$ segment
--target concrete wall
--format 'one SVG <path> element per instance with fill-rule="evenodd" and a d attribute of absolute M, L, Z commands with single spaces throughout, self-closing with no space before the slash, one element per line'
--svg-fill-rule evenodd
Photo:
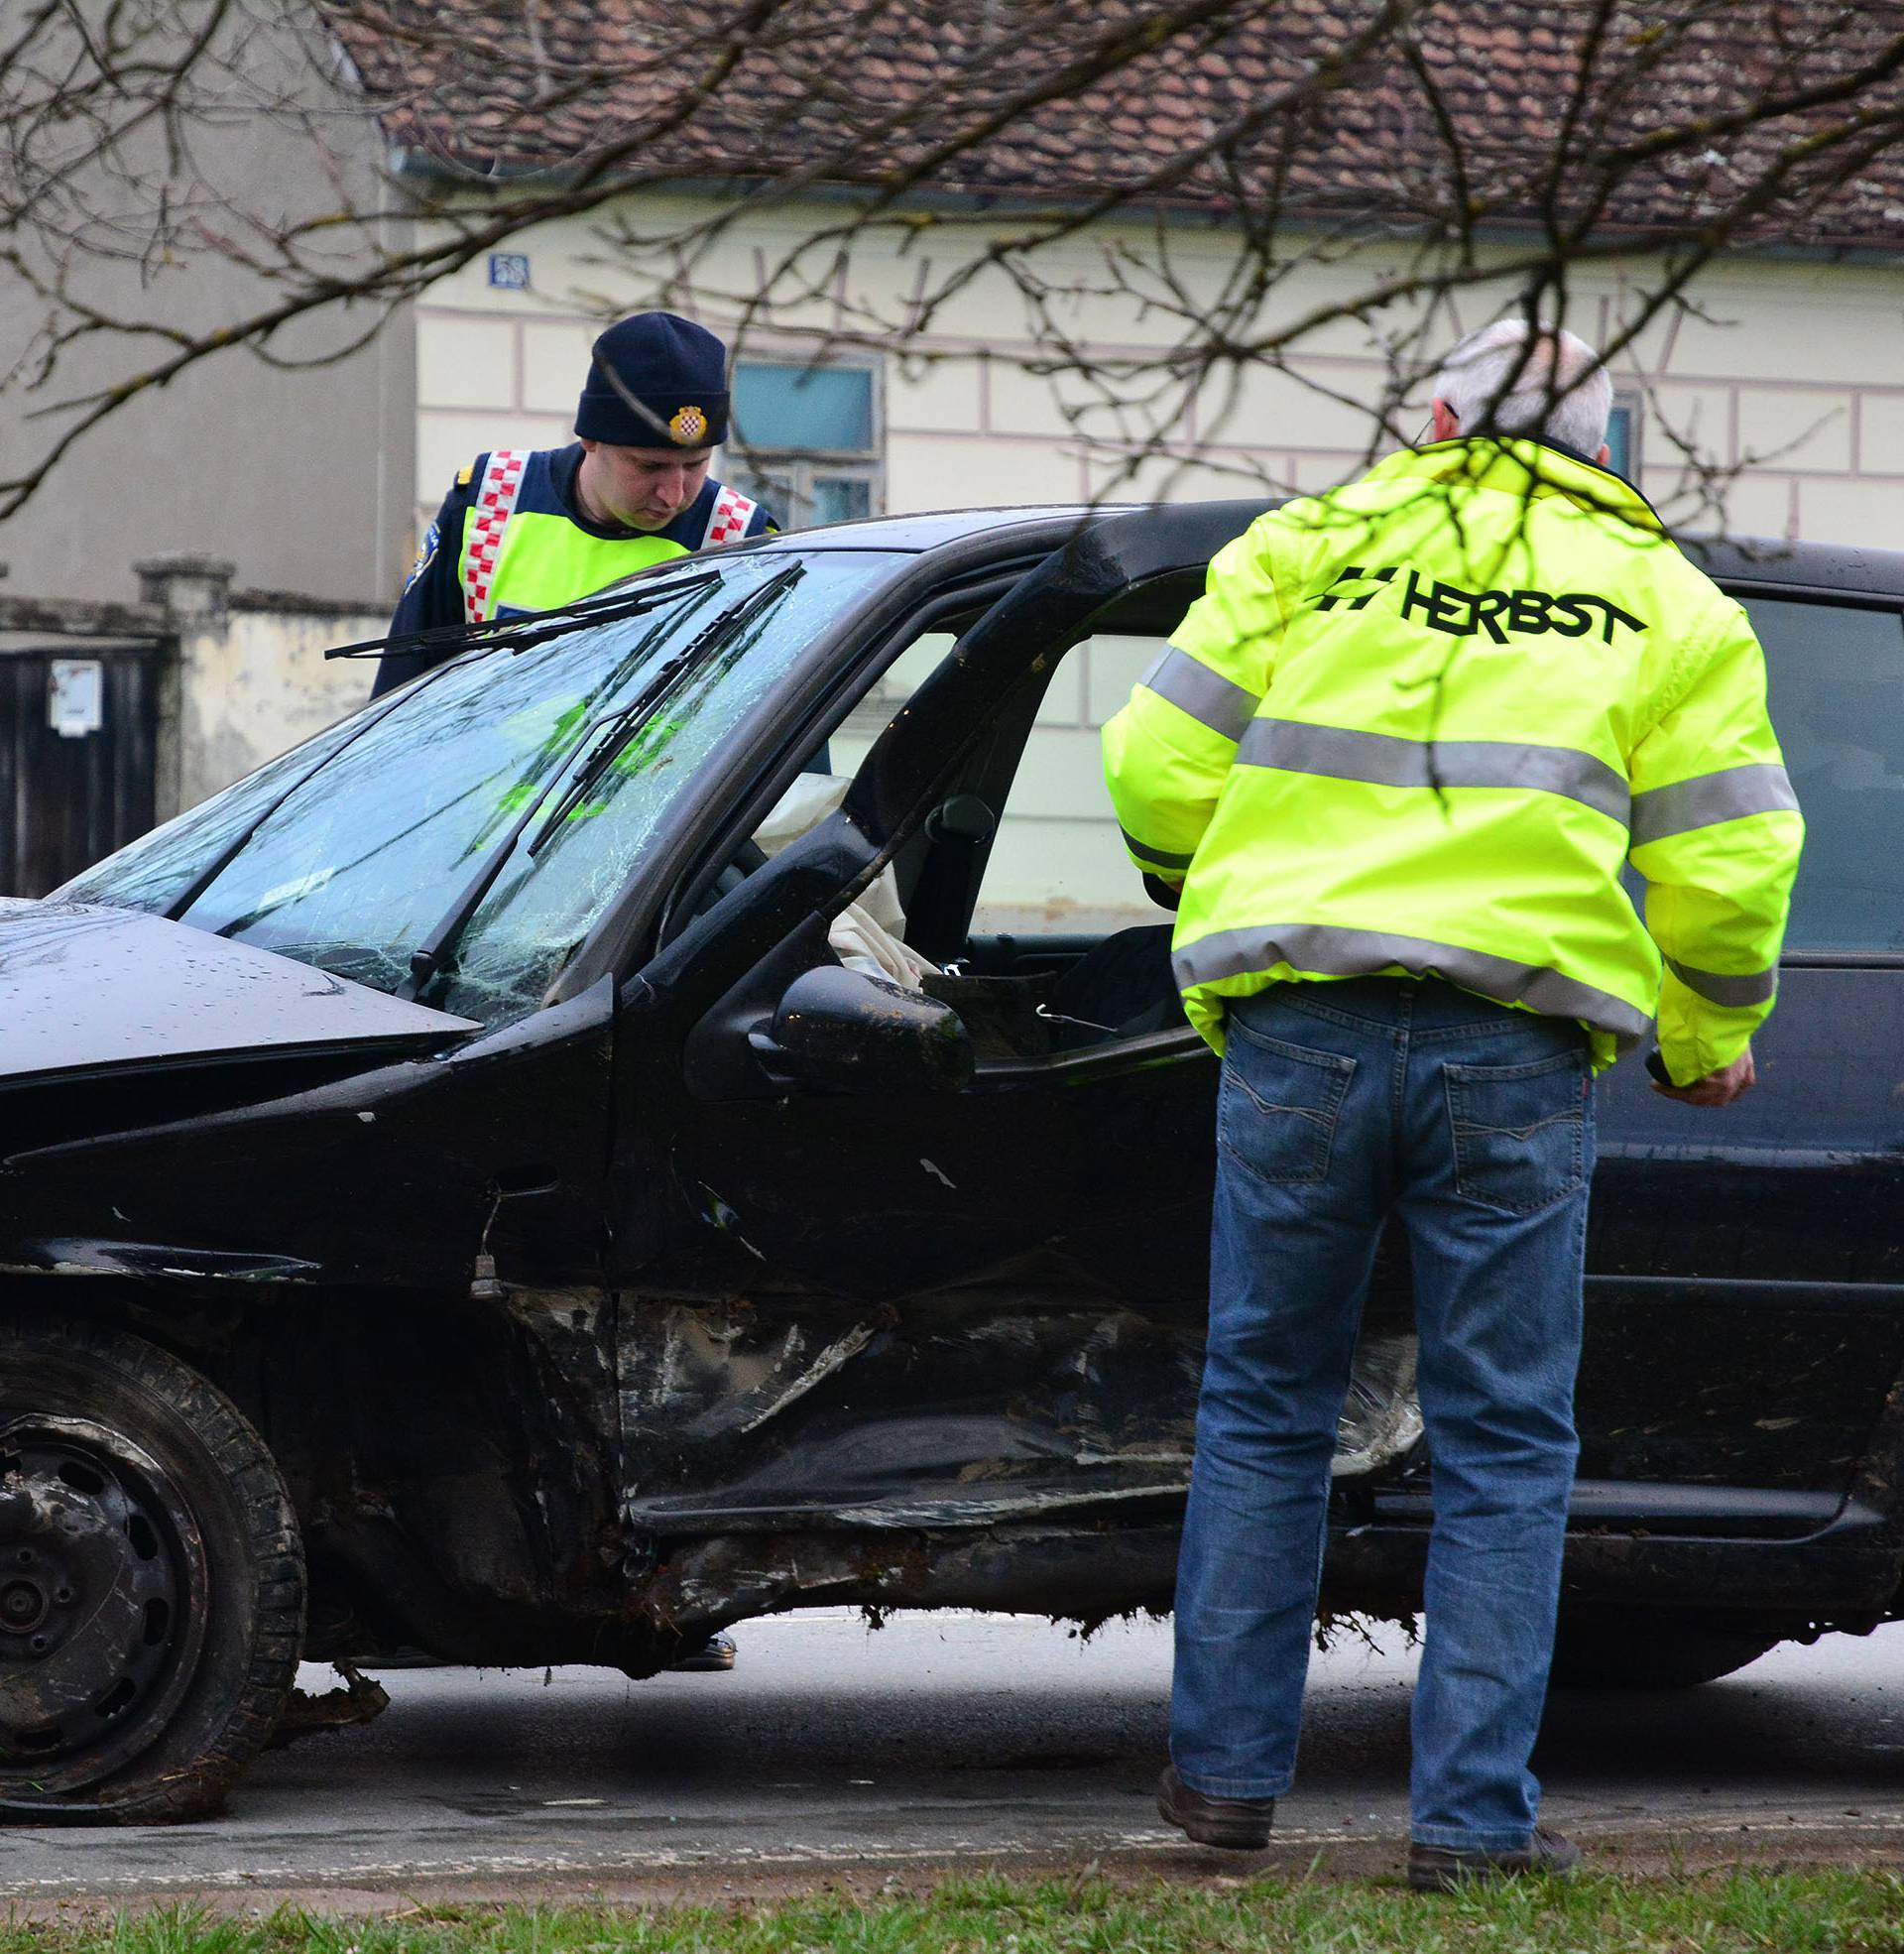
<path fill-rule="evenodd" d="M 131 565 L 140 599 L 117 604 L 0 592 L 0 649 L 27 656 L 35 667 L 16 702 L 29 710 L 48 659 L 106 659 L 108 669 L 102 714 L 49 767 L 43 757 L 17 780 L 41 797 L 29 804 L 21 834 L 0 820 L 0 873 L 44 890 L 135 835 L 150 820 L 165 821 L 362 706 L 375 671 L 371 661 L 325 661 L 326 648 L 375 636 L 385 627 L 382 611 L 230 589 L 232 565 L 224 561 L 179 552 Z"/>
<path fill-rule="evenodd" d="M 144 559 L 135 567 L 144 601 L 138 609 L 170 643 L 160 690 L 156 769 L 157 820 L 168 819 L 357 709 L 368 697 L 376 661 L 324 659 L 326 649 L 379 636 L 388 623 L 381 610 L 231 588 L 231 563 L 190 553 Z"/>
<path fill-rule="evenodd" d="M 22 511 L 0 526 L 0 560 L 9 564 L 11 586 L 44 598 L 131 599 L 133 559 L 163 551 L 207 551 L 238 562 L 245 583 L 338 600 L 393 602 L 406 568 L 414 499 L 415 340 L 403 311 L 366 345 L 323 365 L 273 366 L 244 348 L 223 351 L 121 409 L 76 442 Z M 230 86 L 233 103 L 290 102 L 267 113 L 231 112 L 189 125 L 189 151 L 208 179 L 198 213 L 208 231 L 230 231 L 244 248 L 264 248 L 243 214 L 288 217 L 348 207 L 375 213 L 383 202 L 381 138 L 334 74 L 302 61 L 294 36 L 295 10 L 231 9 L 229 34 L 244 36 L 244 87 Z M 112 315 L 200 332 L 270 306 L 283 292 L 192 242 L 196 226 L 185 222 L 175 242 L 154 237 L 147 255 L 79 265 L 74 296 Z M 163 340 L 101 336 L 68 344 L 59 372 L 33 392 L 23 386 L 46 308 L 14 274 L 0 269 L 0 473 L 11 474 L 66 423 L 33 415 L 59 402 L 118 383 L 167 354 Z M 310 360 L 349 347 L 374 321 L 363 308 L 282 332 L 271 348 L 282 360 Z M 133 183 L 93 183 L 101 198 L 123 203 L 122 253 L 155 227 L 148 208 L 166 172 L 157 153 L 149 177 Z M 381 224 L 386 243 L 402 245 L 408 220 L 396 209 Z M 32 235 L 23 226 L 13 239 L 31 252 Z M 295 119 L 298 102 L 315 113 Z"/>
<path fill-rule="evenodd" d="M 161 813 L 185 808 L 363 705 L 368 697 L 376 661 L 324 661 L 325 648 L 376 636 L 388 622 L 380 612 L 325 607 L 294 608 L 279 600 L 261 601 L 239 594 L 228 614 L 183 631 L 179 636 L 174 807 Z"/>

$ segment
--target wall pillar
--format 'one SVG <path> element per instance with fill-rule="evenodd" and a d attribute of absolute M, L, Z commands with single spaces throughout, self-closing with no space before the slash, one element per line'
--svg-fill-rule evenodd
<path fill-rule="evenodd" d="M 236 565 L 224 559 L 190 552 L 172 552 L 134 561 L 142 601 L 157 607 L 167 623 L 169 639 L 158 677 L 155 764 L 155 813 L 162 822 L 201 799 L 210 789 L 199 761 L 204 715 L 213 702 L 207 698 L 206 670 L 224 648 L 229 630 L 229 598 Z"/>
<path fill-rule="evenodd" d="M 132 567 L 139 580 L 141 600 L 159 605 L 170 619 L 178 623 L 208 624 L 223 620 L 228 613 L 230 589 L 236 566 L 230 561 L 191 552 L 171 552 L 135 561 Z"/>

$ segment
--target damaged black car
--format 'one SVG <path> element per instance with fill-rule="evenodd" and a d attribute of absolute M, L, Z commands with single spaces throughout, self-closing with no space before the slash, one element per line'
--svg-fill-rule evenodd
<path fill-rule="evenodd" d="M 1200 1370 L 1217 1064 L 1175 1005 L 1164 917 L 1144 906 L 1080 753 L 1256 505 L 1027 511 L 884 520 L 769 541 L 652 571 L 581 607 L 476 630 L 452 659 L 36 902 L 0 903 L 0 1811 L 15 1817 L 177 1818 L 212 1810 L 280 1724 L 300 1659 L 610 1664 L 644 1677 L 729 1623 L 805 1604 L 991 1608 L 1085 1619 L 1169 1604 Z M 1704 553 L 1756 620 L 1811 839 L 1756 1093 L 1721 1117 L 1658 1099 L 1630 1061 L 1605 1084 L 1559 1677 L 1580 1683 L 1685 1684 L 1734 1668 L 1781 1639 L 1869 1629 L 1899 1613 L 1904 1553 L 1904 557 L 1796 546 Z M 1405 1619 L 1418 1608 L 1433 1480 L 1415 1398 L 1407 1268 L 1381 1264 L 1340 1436 L 1325 1606 Z M 1072 781 L 1039 742 L 1071 728 Z M 1048 898 L 1027 902 L 1027 864 L 1052 871 Z"/>

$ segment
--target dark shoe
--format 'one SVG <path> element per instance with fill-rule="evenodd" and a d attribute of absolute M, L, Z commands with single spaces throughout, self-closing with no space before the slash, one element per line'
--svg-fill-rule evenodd
<path fill-rule="evenodd" d="M 1466 1882 L 1538 1874 L 1563 1877 L 1579 1865 L 1580 1849 L 1559 1833 L 1536 1828 L 1525 1847 L 1500 1851 L 1448 1848 L 1413 1842 L 1410 1846 L 1407 1871 L 1408 1884 L 1417 1890 L 1451 1892 Z"/>
<path fill-rule="evenodd" d="M 735 1666 L 737 1651 L 733 1639 L 725 1634 L 716 1634 L 708 1639 L 702 1646 L 666 1666 L 670 1672 L 715 1672 L 732 1670 Z"/>
<path fill-rule="evenodd" d="M 1185 1784 L 1171 1766 L 1162 1772 L 1158 1785 L 1157 1808 L 1162 1819 L 1184 1831 L 1191 1840 L 1203 1845 L 1236 1850 L 1258 1850 L 1268 1844 L 1275 1800 L 1223 1799 L 1206 1796 Z"/>

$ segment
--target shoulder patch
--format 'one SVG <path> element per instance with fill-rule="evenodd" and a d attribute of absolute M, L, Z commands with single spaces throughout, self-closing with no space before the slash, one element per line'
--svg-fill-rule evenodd
<path fill-rule="evenodd" d="M 407 594 L 428 568 L 435 555 L 440 544 L 439 524 L 432 521 L 420 540 L 416 555 L 403 588 L 403 594 Z"/>
<path fill-rule="evenodd" d="M 472 483 L 474 464 L 470 463 L 463 466 L 457 473 L 455 485 L 460 488 L 466 488 Z"/>

